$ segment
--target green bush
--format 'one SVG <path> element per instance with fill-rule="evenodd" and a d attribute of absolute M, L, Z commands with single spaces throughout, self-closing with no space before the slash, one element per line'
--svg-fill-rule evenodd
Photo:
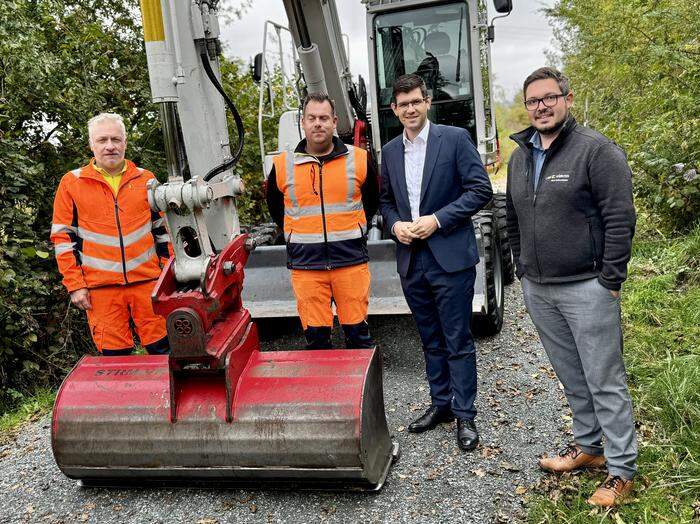
<path fill-rule="evenodd" d="M 638 0 L 623 2 L 612 0 L 559 0 L 546 12 L 555 25 L 565 71 L 571 78 L 578 117 L 619 143 L 626 151 L 634 173 L 635 193 L 642 205 L 653 211 L 661 227 L 668 231 L 686 231 L 694 226 L 700 213 L 700 81 L 700 11 L 694 3 L 683 0 L 661 0 L 653 2 Z"/>
<path fill-rule="evenodd" d="M 61 283 L 49 238 L 55 190 L 62 175 L 90 159 L 86 121 L 100 111 L 115 111 L 124 116 L 129 137 L 128 158 L 155 172 L 162 181 L 167 175 L 157 106 L 151 102 L 147 66 L 138 12 L 138 1 L 104 2 L 97 0 L 7 0 L 0 3 L 0 409 L 12 405 L 42 386 L 55 386 L 80 356 L 93 348 L 82 312 L 70 307 L 68 296 Z M 261 176 L 257 131 L 257 88 L 248 77 L 244 63 L 222 61 L 224 87 L 231 93 L 248 129 L 246 147 L 238 169 L 252 194 L 241 198 L 243 220 L 254 222 L 262 217 Z"/>

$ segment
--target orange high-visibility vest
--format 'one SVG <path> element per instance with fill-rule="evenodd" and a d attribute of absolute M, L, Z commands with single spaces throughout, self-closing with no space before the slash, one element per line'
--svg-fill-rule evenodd
<path fill-rule="evenodd" d="M 170 240 L 162 216 L 151 211 L 147 197 L 147 182 L 155 177 L 151 172 L 137 167 L 129 160 L 116 195 L 105 179 L 94 167 L 94 161 L 87 165 L 69 172 L 63 176 L 55 196 L 51 236 L 59 269 L 63 276 L 63 282 L 69 292 L 82 288 L 92 288 L 110 285 L 120 285 L 159 278 L 161 268 L 159 257 L 168 258 Z"/>
<path fill-rule="evenodd" d="M 284 195 L 284 232 L 288 249 L 288 267 L 295 269 L 330 269 L 358 264 L 368 261 L 366 242 L 367 223 L 362 202 L 361 188 L 367 177 L 367 151 L 347 145 L 347 150 L 322 163 L 314 156 L 302 153 L 284 152 L 274 158 L 277 187 Z"/>

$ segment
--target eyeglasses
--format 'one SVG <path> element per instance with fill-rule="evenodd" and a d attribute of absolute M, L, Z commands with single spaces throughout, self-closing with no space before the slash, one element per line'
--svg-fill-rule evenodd
<path fill-rule="evenodd" d="M 544 97 L 540 98 L 532 98 L 525 100 L 524 104 L 526 108 L 530 111 L 535 110 L 539 107 L 540 101 L 545 107 L 549 108 L 553 107 L 557 102 L 560 97 L 566 97 L 566 94 L 549 94 Z"/>
<path fill-rule="evenodd" d="M 412 107 L 417 107 L 424 103 L 427 99 L 425 98 L 419 98 L 421 99 L 416 99 L 409 101 L 403 102 L 396 104 L 396 106 L 400 111 L 404 111 L 408 109 L 409 107 L 414 106 Z"/>

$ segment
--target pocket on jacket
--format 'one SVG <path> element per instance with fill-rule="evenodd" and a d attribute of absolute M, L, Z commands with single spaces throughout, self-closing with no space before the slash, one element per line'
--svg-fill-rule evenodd
<path fill-rule="evenodd" d="M 588 229 L 590 250 L 593 270 L 599 269 L 599 265 L 602 265 L 602 246 L 599 246 L 596 240 L 596 233 L 599 229 L 598 227 L 599 222 L 596 217 L 587 217 L 586 221 Z"/>

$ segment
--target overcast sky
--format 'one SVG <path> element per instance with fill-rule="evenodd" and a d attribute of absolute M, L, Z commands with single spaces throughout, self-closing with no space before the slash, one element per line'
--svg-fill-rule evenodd
<path fill-rule="evenodd" d="M 529 72 L 545 64 L 545 50 L 553 47 L 551 30 L 543 14 L 539 12 L 543 7 L 551 6 L 554 0 L 513 0 L 514 8 L 510 16 L 495 21 L 496 39 L 492 47 L 493 71 L 497 85 L 503 88 L 509 97 L 513 95 Z M 222 26 L 222 36 L 226 46 L 224 54 L 230 58 L 236 56 L 247 60 L 262 50 L 263 26 L 266 19 L 288 26 L 282 0 L 254 0 L 254 6 L 247 11 L 241 19 Z M 359 0 L 336 0 L 342 29 L 349 37 L 351 70 L 354 76 L 361 74 L 368 79 L 368 68 L 366 34 L 366 10 Z M 492 2 L 488 0 L 489 18 L 493 17 Z"/>

